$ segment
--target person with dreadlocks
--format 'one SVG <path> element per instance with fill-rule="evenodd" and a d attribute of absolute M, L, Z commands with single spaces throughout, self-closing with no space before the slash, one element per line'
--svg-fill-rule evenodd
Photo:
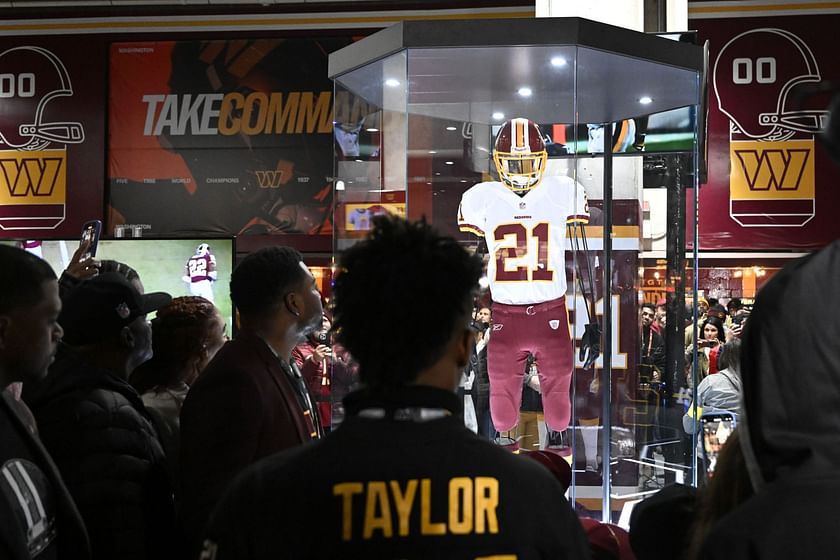
<path fill-rule="evenodd" d="M 334 288 L 334 324 L 336 336 L 359 363 L 361 388 L 344 398 L 346 417 L 342 425 L 318 442 L 274 455 L 255 465 L 230 488 L 213 515 L 202 558 L 209 559 L 340 558 L 590 558 L 584 535 L 559 483 L 545 467 L 507 452 L 464 427 L 461 404 L 455 392 L 474 346 L 474 333 L 471 319 L 482 263 L 451 237 L 442 236 L 423 221 L 415 223 L 392 217 L 376 217 L 371 235 L 344 252 Z M 383 332 L 388 334 L 389 344 L 382 344 Z M 403 320 L 409 310 L 412 321 Z"/>

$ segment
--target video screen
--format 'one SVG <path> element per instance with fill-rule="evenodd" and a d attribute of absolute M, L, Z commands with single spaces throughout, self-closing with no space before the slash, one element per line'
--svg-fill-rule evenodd
<path fill-rule="evenodd" d="M 228 332 L 233 332 L 233 309 L 229 294 L 229 285 L 234 259 L 234 240 L 230 238 L 160 239 L 134 239 L 99 240 L 96 260 L 116 260 L 124 263 L 137 270 L 146 292 L 163 291 L 174 297 L 189 295 L 199 295 L 213 302 L 228 323 Z M 23 248 L 46 260 L 60 277 L 79 245 L 77 240 L 3 241 Z"/>

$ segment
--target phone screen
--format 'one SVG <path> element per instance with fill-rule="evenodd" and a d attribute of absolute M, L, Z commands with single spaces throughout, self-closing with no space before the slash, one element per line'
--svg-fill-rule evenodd
<path fill-rule="evenodd" d="M 735 420 L 731 413 L 703 416 L 701 420 L 702 424 L 703 446 L 704 453 L 706 460 L 707 472 L 710 476 L 714 471 L 720 450 L 733 431 L 735 426 Z"/>
<path fill-rule="evenodd" d="M 88 248 L 82 256 L 82 260 L 94 257 L 95 256 L 101 229 L 101 222 L 97 221 L 92 221 L 86 223 L 83 227 L 81 238 L 82 243 L 87 242 L 89 243 Z"/>

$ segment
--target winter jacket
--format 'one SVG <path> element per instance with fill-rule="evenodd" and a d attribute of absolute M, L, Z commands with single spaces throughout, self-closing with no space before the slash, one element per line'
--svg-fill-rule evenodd
<path fill-rule="evenodd" d="M 48 449 L 78 506 L 89 532 L 93 558 L 102 560 L 163 559 L 173 556 L 176 547 L 173 497 L 162 448 L 150 419 L 138 394 L 126 381 L 111 372 L 90 366 L 79 356 L 68 354 L 52 368 L 48 385 L 32 405 L 44 445 Z"/>

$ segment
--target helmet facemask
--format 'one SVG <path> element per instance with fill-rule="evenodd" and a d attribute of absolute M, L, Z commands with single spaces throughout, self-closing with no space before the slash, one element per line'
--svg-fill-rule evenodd
<path fill-rule="evenodd" d="M 536 124 L 528 119 L 517 118 L 505 123 L 497 136 L 493 153 L 493 160 L 500 179 L 508 188 L 517 193 L 526 192 L 536 187 L 542 179 L 546 168 L 547 154 L 540 130 Z"/>

